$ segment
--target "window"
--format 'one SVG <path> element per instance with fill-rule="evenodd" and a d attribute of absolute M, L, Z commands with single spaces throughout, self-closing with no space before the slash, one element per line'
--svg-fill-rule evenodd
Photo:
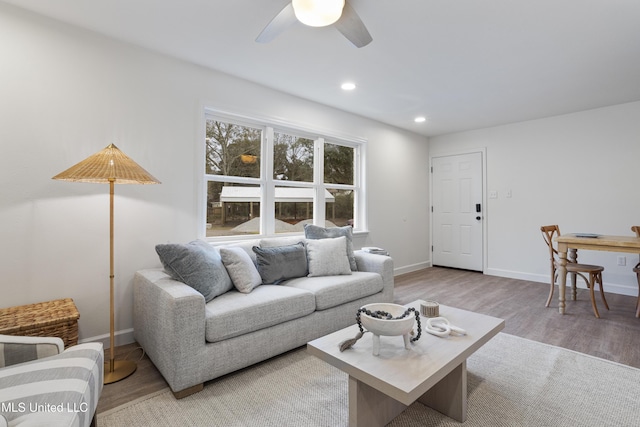
<path fill-rule="evenodd" d="M 354 206 L 355 200 L 354 196 L 356 192 L 354 167 L 356 157 L 355 148 L 331 143 L 324 143 L 324 182 L 325 186 L 331 195 L 331 199 L 326 199 L 326 210 L 325 217 L 337 223 L 345 223 L 350 224 L 354 216 Z"/>
<path fill-rule="evenodd" d="M 283 233 L 302 233 L 304 224 L 311 223 L 328 226 L 353 225 L 356 231 L 365 231 L 361 160 L 364 142 L 324 136 L 293 127 L 285 128 L 255 121 L 219 115 L 206 111 L 205 160 L 206 236 L 210 238 L 249 235 L 273 235 Z"/>

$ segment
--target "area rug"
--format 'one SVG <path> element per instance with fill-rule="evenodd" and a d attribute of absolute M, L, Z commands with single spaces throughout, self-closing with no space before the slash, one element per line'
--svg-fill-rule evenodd
<path fill-rule="evenodd" d="M 461 424 L 419 403 L 414 403 L 388 425 L 392 427 L 435 426 L 477 427 L 546 426 L 637 426 L 640 421 L 640 370 L 583 354 L 506 334 L 500 333 L 468 359 L 468 419 Z M 175 399 L 169 389 L 141 398 L 98 415 L 98 427 L 124 426 L 308 426 L 331 427 L 348 425 L 347 375 L 309 354 L 301 348 L 252 367 L 207 383 L 203 391 L 180 400 Z"/>

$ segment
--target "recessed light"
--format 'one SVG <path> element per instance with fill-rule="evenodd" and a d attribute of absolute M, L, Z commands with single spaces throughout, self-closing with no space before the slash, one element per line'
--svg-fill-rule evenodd
<path fill-rule="evenodd" d="M 351 82 L 346 82 L 341 85 L 341 88 L 346 91 L 350 91 L 355 89 L 356 87 L 355 83 Z"/>
<path fill-rule="evenodd" d="M 414 119 L 414 122 L 418 123 L 422 123 L 426 121 L 426 117 L 422 116 L 419 116 Z"/>

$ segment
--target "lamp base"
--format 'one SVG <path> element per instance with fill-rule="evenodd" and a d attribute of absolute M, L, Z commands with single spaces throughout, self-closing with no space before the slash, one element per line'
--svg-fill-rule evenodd
<path fill-rule="evenodd" d="M 104 362 L 104 384 L 110 384 L 121 380 L 129 376 L 135 372 L 137 368 L 137 366 L 135 362 L 127 360 L 123 360 L 119 361 L 113 361 L 113 370 L 111 370 L 111 361 Z"/>

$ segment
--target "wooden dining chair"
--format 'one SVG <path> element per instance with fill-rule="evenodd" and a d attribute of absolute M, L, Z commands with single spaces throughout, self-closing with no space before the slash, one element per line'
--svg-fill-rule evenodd
<path fill-rule="evenodd" d="M 599 284 L 601 297 L 605 307 L 609 310 L 605 297 L 602 280 L 602 274 L 604 267 L 600 266 L 576 263 L 567 259 L 566 269 L 568 274 L 574 274 L 581 277 L 585 282 L 590 291 L 591 301 L 594 313 L 596 318 L 600 318 L 595 299 L 594 289 L 596 284 Z M 559 263 L 558 258 L 558 252 L 553 243 L 554 238 L 561 235 L 558 225 L 550 225 L 546 226 L 542 226 L 541 230 L 543 237 L 549 248 L 551 275 L 549 295 L 545 307 L 549 307 L 553 296 L 555 284 L 557 280 Z M 577 297 L 576 281 L 572 279 L 572 299 L 576 301 Z M 588 275 L 588 280 L 585 275 Z"/>
<path fill-rule="evenodd" d="M 639 289 L 638 294 L 638 299 L 636 305 L 636 318 L 640 318 L 640 262 L 637 263 L 633 270 L 636 274 Z M 632 226 L 630 229 L 636 233 L 636 237 L 640 237 L 640 226 Z"/>

